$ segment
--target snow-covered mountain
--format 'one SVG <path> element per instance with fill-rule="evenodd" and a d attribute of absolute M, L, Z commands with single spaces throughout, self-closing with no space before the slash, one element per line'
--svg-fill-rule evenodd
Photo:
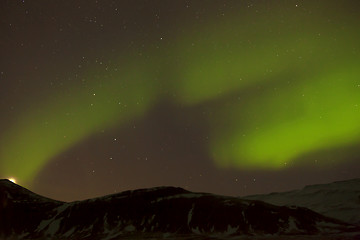
<path fill-rule="evenodd" d="M 314 185 L 307 186 L 300 190 L 296 190 L 287 192 L 248 196 L 244 197 L 245 199 L 258 200 L 264 201 L 268 203 L 280 206 L 289 205 L 287 206 L 294 205 L 308 208 L 321 214 L 347 222 L 360 225 L 360 179 L 352 179 L 352 180 L 333 182 L 335 183 Z"/>
<path fill-rule="evenodd" d="M 204 193 L 193 193 L 180 188 L 166 187 L 128 191 L 117 194 L 81 201 L 67 203 L 52 200 L 38 195 L 7 180 L 0 180 L 0 239 L 84 239 L 89 240 L 98 239 L 150 238 L 162 238 L 205 239 L 213 238 L 222 239 L 237 236 L 275 236 L 331 234 L 360 231 L 358 226 L 350 224 L 324 216 L 306 208 L 298 207 L 281 207 L 255 200 L 247 200 Z"/>

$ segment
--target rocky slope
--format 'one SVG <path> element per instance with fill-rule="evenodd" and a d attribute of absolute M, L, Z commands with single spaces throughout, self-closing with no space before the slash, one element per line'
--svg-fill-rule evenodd
<path fill-rule="evenodd" d="M 181 238 L 179 237 L 192 238 L 201 237 L 206 239 L 210 237 L 223 238 L 234 236 L 266 236 L 335 234 L 360 231 L 357 226 L 349 224 L 321 215 L 306 208 L 277 206 L 255 200 L 248 200 L 202 193 L 193 193 L 180 188 L 166 187 L 128 191 L 121 193 L 83 201 L 66 203 L 56 201 L 42 197 L 6 180 L 0 180 L 0 239 L 112 239 L 157 237 Z"/>
<path fill-rule="evenodd" d="M 287 192 L 256 195 L 243 197 L 247 199 L 264 201 L 279 206 L 289 205 L 294 205 L 308 208 L 321 214 L 347 222 L 360 225 L 360 179 L 352 179 L 352 180 L 333 182 L 335 183 L 313 185 L 307 186 L 300 190 L 296 190 Z"/>

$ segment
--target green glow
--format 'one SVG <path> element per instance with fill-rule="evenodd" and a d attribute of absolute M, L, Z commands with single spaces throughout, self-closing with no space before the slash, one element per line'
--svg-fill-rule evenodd
<path fill-rule="evenodd" d="M 254 16 L 240 16 L 236 13 L 222 20 L 206 21 L 199 26 L 175 33 L 177 40 L 157 52 L 147 52 L 157 61 L 144 61 L 132 60 L 116 73 L 99 72 L 100 77 L 94 77 L 93 70 L 89 70 L 89 84 L 85 86 L 73 86 L 65 92 L 34 103 L 32 108 L 19 114 L 18 118 L 0 138 L 1 175 L 15 176 L 21 181 L 30 181 L 48 161 L 98 131 L 120 125 L 126 121 L 143 115 L 164 96 L 168 98 L 172 96 L 175 103 L 191 107 L 205 106 L 213 112 L 208 120 L 210 137 L 209 152 L 216 164 L 225 167 L 280 169 L 287 166 L 286 164 L 312 152 L 353 143 L 360 138 L 360 64 L 359 50 L 360 34 L 357 24 L 353 24 L 351 19 L 329 24 L 327 17 L 338 13 L 335 7 L 332 11 L 309 16 L 308 12 L 290 12 L 279 9 Z"/>
<path fill-rule="evenodd" d="M 359 100 L 360 96 L 360 62 L 358 51 L 360 39 L 356 26 L 339 23 L 323 24 L 327 14 L 309 18 L 299 15 L 286 15 L 287 25 L 282 22 L 285 13 L 257 16 L 255 24 L 242 24 L 241 20 L 232 19 L 204 27 L 202 32 L 194 32 L 189 39 L 181 40 L 188 48 L 179 47 L 179 54 L 183 60 L 181 80 L 177 82 L 176 90 L 179 102 L 189 104 L 214 105 L 212 117 L 209 121 L 212 134 L 209 149 L 217 165 L 222 167 L 269 168 L 276 169 L 288 166 L 290 162 L 308 153 L 343 145 L 359 140 L 360 130 Z"/>
<path fill-rule="evenodd" d="M 64 94 L 51 97 L 36 105 L 24 113 L 3 136 L 0 148 L 0 159 L 7 159 L 1 167 L 1 172 L 6 176 L 16 176 L 19 181 L 26 182 L 30 181 L 45 164 L 53 157 L 94 133 L 123 123 L 127 120 L 143 115 L 148 108 L 155 102 L 156 93 L 151 73 L 147 71 L 148 68 L 137 63 L 137 69 L 133 68 L 117 72 L 113 72 L 112 76 L 104 77 L 86 87 L 75 87 Z"/>
<path fill-rule="evenodd" d="M 281 74 L 291 76 L 295 74 L 307 75 L 318 71 L 336 58 L 345 59 L 351 53 L 353 45 L 357 45 L 356 41 L 348 36 L 349 32 L 341 32 L 342 36 L 334 40 L 333 26 L 328 26 L 318 23 L 318 19 L 314 18 L 313 21 L 304 21 L 303 17 L 291 17 L 290 12 L 286 17 L 287 24 L 283 23 L 284 12 L 275 12 L 271 14 L 257 16 L 255 24 L 249 24 L 249 20 L 232 18 L 218 23 L 204 25 L 201 32 L 195 30 L 181 39 L 177 50 L 179 58 L 179 81 L 175 82 L 173 91 L 177 93 L 178 99 L 181 103 L 192 105 L 219 98 L 231 93 L 266 82 L 270 83 Z M 322 30 L 319 36 L 318 28 Z"/>
<path fill-rule="evenodd" d="M 358 65 L 348 67 L 301 81 L 290 84 L 280 90 L 268 89 L 260 97 L 249 96 L 244 103 L 234 103 L 228 108 L 219 113 L 220 117 L 229 116 L 229 121 L 223 120 L 221 126 L 215 126 L 221 120 L 214 121 L 214 133 L 212 147 L 214 157 L 220 166 L 236 166 L 254 168 L 285 168 L 289 161 L 297 159 L 304 154 L 352 143 L 360 139 L 360 92 L 359 81 L 360 71 Z"/>

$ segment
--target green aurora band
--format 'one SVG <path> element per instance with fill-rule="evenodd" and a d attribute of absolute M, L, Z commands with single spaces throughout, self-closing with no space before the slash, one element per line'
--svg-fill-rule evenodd
<path fill-rule="evenodd" d="M 335 14 L 331 11 L 309 18 L 306 14 L 293 16 L 291 12 L 264 14 L 251 24 L 246 15 L 240 18 L 230 17 L 216 23 L 205 23 L 201 26 L 177 37 L 177 42 L 172 45 L 172 52 L 154 53 L 156 62 L 132 60 L 121 69 L 111 74 L 101 73 L 93 79 L 92 88 L 73 87 L 65 94 L 61 94 L 41 100 L 19 116 L 6 133 L 2 134 L 0 141 L 1 175 L 15 176 L 23 182 L 30 182 L 49 160 L 100 130 L 116 126 L 134 118 L 143 116 L 158 101 L 171 97 L 175 104 L 181 104 L 188 107 L 201 106 L 212 111 L 208 119 L 210 131 L 209 153 L 218 167 L 226 167 L 280 169 L 304 155 L 321 150 L 341 146 L 360 141 L 360 65 L 359 50 L 360 36 L 354 19 L 349 18 L 330 26 L 326 20 L 326 14 Z M 173 80 L 164 77 L 171 75 Z M 283 18 L 288 22 L 284 26 Z"/>
<path fill-rule="evenodd" d="M 107 76 L 103 73 L 100 81 L 85 89 L 79 87 L 73 88 L 66 94 L 53 96 L 45 101 L 35 104 L 36 108 L 30 109 L 16 122 L 3 137 L 0 152 L 1 159 L 8 159 L 1 167 L 1 173 L 7 176 L 15 176 L 21 181 L 31 181 L 50 159 L 73 146 L 80 141 L 93 134 L 125 122 L 130 119 L 141 116 L 153 103 L 157 92 L 150 83 L 154 83 L 155 79 L 151 79 L 151 72 L 146 71 L 146 67 L 142 67 L 138 60 L 136 65 L 143 70 L 138 72 L 135 68 L 124 68 L 115 74 Z"/>
<path fill-rule="evenodd" d="M 360 67 L 359 48 L 360 38 L 359 31 L 349 23 L 326 24 L 326 17 L 321 15 L 316 18 L 286 18 L 292 28 L 285 28 L 282 23 L 281 14 L 274 14 L 279 17 L 259 17 L 255 26 L 243 25 L 235 19 L 210 26 L 205 32 L 193 32 L 187 44 L 198 42 L 197 46 L 186 50 L 182 49 L 184 66 L 180 69 L 188 69 L 178 82 L 177 90 L 182 102 L 192 105 L 206 101 L 215 102 L 209 122 L 211 133 L 209 151 L 218 166 L 229 167 L 277 169 L 289 166 L 290 162 L 312 152 L 329 149 L 360 141 Z M 234 22 L 242 26 L 234 29 Z M 271 21 L 270 25 L 264 24 Z M 210 29 L 216 29 L 215 33 Z"/>

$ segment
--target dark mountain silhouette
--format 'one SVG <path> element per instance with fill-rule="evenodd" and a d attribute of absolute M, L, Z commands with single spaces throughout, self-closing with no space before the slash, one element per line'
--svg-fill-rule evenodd
<path fill-rule="evenodd" d="M 294 205 L 308 208 L 321 214 L 327 216 L 341 220 L 350 223 L 360 225 L 360 178 L 324 184 L 320 184 L 307 186 L 302 189 L 285 192 L 255 195 L 243 197 L 244 198 L 252 200 L 258 200 L 279 206 L 290 205 Z"/>
<path fill-rule="evenodd" d="M 0 239 L 113 239 L 158 237 L 165 238 L 212 238 L 225 238 L 235 236 L 264 236 L 333 234 L 352 233 L 360 230 L 358 226 L 353 225 L 324 216 L 306 208 L 277 206 L 255 200 L 246 200 L 234 197 L 227 197 L 204 193 L 193 193 L 180 188 L 170 187 L 162 187 L 129 191 L 97 198 L 69 203 L 52 200 L 36 194 L 7 180 L 0 180 Z"/>

